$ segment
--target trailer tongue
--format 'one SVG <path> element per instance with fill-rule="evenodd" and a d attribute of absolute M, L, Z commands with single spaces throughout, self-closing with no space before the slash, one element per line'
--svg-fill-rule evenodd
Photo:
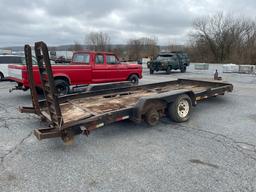
<path fill-rule="evenodd" d="M 232 84 L 214 81 L 209 81 L 182 79 L 172 81 L 136 86 L 118 86 L 114 85 L 112 88 L 108 85 L 105 87 L 100 84 L 100 90 L 92 86 L 91 91 L 59 97 L 55 89 L 50 61 L 46 44 L 38 41 L 35 45 L 35 51 L 39 69 L 42 87 L 45 98 L 44 100 L 39 101 L 37 95 L 33 77 L 32 64 L 32 57 L 30 45 L 25 45 L 25 50 L 26 62 L 29 78 L 29 82 L 33 107 L 21 107 L 20 111 L 24 113 L 34 113 L 40 116 L 42 120 L 48 124 L 48 128 L 37 129 L 33 132 L 39 140 L 58 137 L 62 138 L 64 142 L 68 143 L 72 141 L 75 135 L 80 134 L 88 135 L 93 130 L 111 123 L 128 119 L 134 122 L 139 123 L 143 120 L 151 126 L 156 125 L 161 117 L 166 116 L 170 117 L 174 122 L 183 122 L 189 119 L 191 112 L 191 107 L 196 105 L 198 100 L 202 100 L 211 97 L 224 94 L 233 90 Z"/>

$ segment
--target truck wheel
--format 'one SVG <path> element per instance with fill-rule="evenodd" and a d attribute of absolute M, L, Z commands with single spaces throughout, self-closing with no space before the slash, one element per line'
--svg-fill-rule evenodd
<path fill-rule="evenodd" d="M 69 85 L 66 81 L 61 79 L 56 79 L 58 80 L 54 80 L 56 90 L 58 95 L 60 96 L 68 94 L 70 89 Z"/>
<path fill-rule="evenodd" d="M 191 100 L 189 96 L 185 94 L 178 96 L 175 101 L 168 106 L 168 114 L 171 119 L 176 122 L 178 122 L 178 123 L 187 121 L 190 117 L 191 112 L 192 104 Z"/>
<path fill-rule="evenodd" d="M 36 87 L 36 91 L 38 95 L 43 95 L 43 89 L 39 87 Z"/>
<path fill-rule="evenodd" d="M 154 73 L 154 69 L 150 69 L 150 74 L 153 74 Z"/>
<path fill-rule="evenodd" d="M 186 66 L 184 66 L 180 69 L 182 73 L 185 73 L 186 71 Z"/>
<path fill-rule="evenodd" d="M 156 109 L 152 108 L 147 112 L 146 111 L 145 117 L 145 121 L 148 125 L 153 126 L 157 125 L 160 119 L 160 115 Z"/>
<path fill-rule="evenodd" d="M 4 75 L 0 72 L 0 80 L 1 82 L 4 78 Z"/>
<path fill-rule="evenodd" d="M 133 84 L 136 85 L 139 83 L 139 79 L 137 75 L 133 74 L 135 75 L 131 75 L 128 80 Z"/>
<path fill-rule="evenodd" d="M 171 73 L 171 69 L 169 65 L 166 70 L 166 73 L 169 74 Z"/>

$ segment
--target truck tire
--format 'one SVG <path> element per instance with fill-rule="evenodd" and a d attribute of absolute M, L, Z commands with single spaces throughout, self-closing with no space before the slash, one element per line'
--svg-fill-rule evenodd
<path fill-rule="evenodd" d="M 175 122 L 177 122 L 179 123 L 187 121 L 190 117 L 192 105 L 192 102 L 189 96 L 185 94 L 181 94 L 183 95 L 179 95 L 173 103 L 169 104 L 168 109 L 168 114 L 171 119 Z"/>
<path fill-rule="evenodd" d="M 160 115 L 158 111 L 156 109 L 152 108 L 150 110 L 146 112 L 145 117 L 145 119 L 144 119 L 147 124 L 151 126 L 153 126 L 157 125 L 160 119 Z"/>
<path fill-rule="evenodd" d="M 43 89 L 39 87 L 36 87 L 36 93 L 39 95 L 43 95 Z"/>
<path fill-rule="evenodd" d="M 130 76 L 128 80 L 133 84 L 136 85 L 138 85 L 139 81 L 139 79 L 137 75 L 134 74 Z"/>
<path fill-rule="evenodd" d="M 150 74 L 153 74 L 154 73 L 154 69 L 150 69 Z"/>
<path fill-rule="evenodd" d="M 180 69 L 181 71 L 181 73 L 185 73 L 186 71 L 186 66 L 184 66 Z"/>
<path fill-rule="evenodd" d="M 169 74 L 171 73 L 171 67 L 169 65 L 166 70 L 166 73 Z"/>
<path fill-rule="evenodd" d="M 56 90 L 58 95 L 60 96 L 68 94 L 70 90 L 69 84 L 64 80 L 62 79 L 58 79 L 54 80 Z"/>
<path fill-rule="evenodd" d="M 0 80 L 1 82 L 4 78 L 4 75 L 0 72 Z"/>

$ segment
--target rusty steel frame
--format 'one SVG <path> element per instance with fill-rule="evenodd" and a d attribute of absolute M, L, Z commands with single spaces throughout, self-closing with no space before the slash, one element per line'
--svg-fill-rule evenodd
<path fill-rule="evenodd" d="M 41 81 L 41 84 L 47 105 L 49 114 L 50 114 L 50 119 L 52 123 L 52 126 L 56 128 L 57 126 L 61 131 L 62 123 L 63 125 L 63 120 L 58 100 L 58 96 L 57 92 L 55 88 L 54 80 L 50 61 L 49 54 L 47 46 L 44 42 L 36 42 L 35 45 L 35 52 L 38 65 L 39 72 Z"/>
<path fill-rule="evenodd" d="M 42 115 L 39 104 L 38 97 L 36 90 L 35 82 L 33 72 L 32 57 L 32 53 L 31 48 L 29 45 L 25 45 L 24 47 L 25 57 L 26 64 L 28 75 L 29 84 L 31 97 L 32 101 L 33 108 L 29 107 L 21 107 L 19 108 L 20 112 L 25 113 L 31 113 L 31 112 L 36 114 L 40 116 L 42 116 Z"/>

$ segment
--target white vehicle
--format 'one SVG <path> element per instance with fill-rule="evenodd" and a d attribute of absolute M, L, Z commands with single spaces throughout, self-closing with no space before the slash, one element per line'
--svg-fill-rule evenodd
<path fill-rule="evenodd" d="M 2 80 L 7 77 L 9 76 L 8 73 L 8 65 L 11 64 L 23 64 L 25 63 L 25 59 L 24 56 L 18 55 L 0 55 L 0 80 Z"/>

